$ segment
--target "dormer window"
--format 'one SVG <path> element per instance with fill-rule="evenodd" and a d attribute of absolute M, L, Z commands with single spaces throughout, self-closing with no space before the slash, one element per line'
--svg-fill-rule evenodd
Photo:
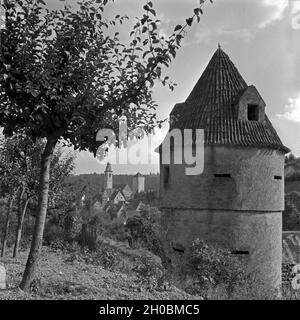
<path fill-rule="evenodd" d="M 249 86 L 242 94 L 239 98 L 239 99 L 236 105 L 236 109 L 237 115 L 239 120 L 251 121 L 260 122 L 264 122 L 265 118 L 265 109 L 266 105 L 264 101 L 257 90 L 254 86 Z"/>
<path fill-rule="evenodd" d="M 251 121 L 258 121 L 259 119 L 259 106 L 255 104 L 248 104 L 247 115 L 248 113 L 248 120 Z"/>

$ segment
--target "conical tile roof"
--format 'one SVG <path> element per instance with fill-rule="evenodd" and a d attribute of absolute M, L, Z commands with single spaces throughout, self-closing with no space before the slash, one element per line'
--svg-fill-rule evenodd
<path fill-rule="evenodd" d="M 268 147 L 268 148 L 279 149 L 285 152 L 290 151 L 282 143 L 267 116 L 265 116 L 265 120 L 261 122 L 243 120 L 239 119 L 235 109 L 235 105 L 238 99 L 248 87 L 247 84 L 227 54 L 219 47 L 212 57 L 209 63 L 190 94 L 184 103 L 175 105 L 171 113 L 171 128 L 190 129 L 205 129 L 205 144 L 227 144 L 247 146 Z"/>

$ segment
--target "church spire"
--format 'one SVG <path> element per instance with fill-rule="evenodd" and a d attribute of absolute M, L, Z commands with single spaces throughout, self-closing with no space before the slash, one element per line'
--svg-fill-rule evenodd
<path fill-rule="evenodd" d="M 108 161 L 106 167 L 105 172 L 112 172 L 112 170 L 111 165 Z"/>
<path fill-rule="evenodd" d="M 113 187 L 113 175 L 111 165 L 108 161 L 106 168 L 104 172 L 104 190 L 108 189 L 112 189 Z"/>

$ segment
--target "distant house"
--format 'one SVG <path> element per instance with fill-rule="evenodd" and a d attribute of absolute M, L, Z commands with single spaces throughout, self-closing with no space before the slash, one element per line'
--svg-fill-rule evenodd
<path fill-rule="evenodd" d="M 108 202 L 112 202 L 116 204 L 119 202 L 125 202 L 131 199 L 133 195 L 133 191 L 132 190 L 128 184 L 121 184 L 113 185 L 113 174 L 112 169 L 110 164 L 108 163 L 105 170 L 104 175 L 104 183 L 102 193 L 102 204 L 105 205 L 107 201 Z"/>
<path fill-rule="evenodd" d="M 128 203 L 124 204 L 120 210 L 119 210 L 116 218 L 118 219 L 118 222 L 125 224 L 129 218 L 136 217 L 140 217 L 140 211 L 144 205 L 141 201 L 132 200 Z"/>
<path fill-rule="evenodd" d="M 114 190 L 109 199 L 109 201 L 113 203 L 113 204 L 117 204 L 121 202 L 126 202 L 126 199 L 124 195 L 121 190 L 116 190 L 118 189 Z"/>
<path fill-rule="evenodd" d="M 121 191 L 126 200 L 128 200 L 132 198 L 133 192 L 129 185 L 127 184 L 116 184 L 114 187 L 114 189 Z"/>
<path fill-rule="evenodd" d="M 127 218 L 135 216 L 140 216 L 140 212 L 143 207 L 144 207 L 144 203 L 140 201 L 132 201 L 126 205 L 125 209 Z"/>
<path fill-rule="evenodd" d="M 113 184 L 113 174 L 112 167 L 108 162 L 106 168 L 104 172 L 104 184 L 101 192 L 94 197 L 93 196 L 92 203 L 93 209 L 96 211 L 103 211 L 109 214 L 112 220 L 117 219 L 125 223 L 129 217 L 140 216 L 140 213 L 147 199 L 141 199 L 135 198 L 135 195 L 144 192 L 145 178 L 138 172 L 133 178 L 133 182 L 134 192 L 128 184 Z"/>

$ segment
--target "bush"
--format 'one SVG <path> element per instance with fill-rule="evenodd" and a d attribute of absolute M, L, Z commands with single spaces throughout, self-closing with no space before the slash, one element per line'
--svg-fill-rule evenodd
<path fill-rule="evenodd" d="M 118 241 L 124 242 L 128 240 L 128 235 L 126 231 L 126 229 L 123 223 L 118 221 L 119 220 L 115 220 L 105 225 L 105 230 L 103 230 L 102 235 L 104 237 L 110 238 L 110 239 Z"/>
<path fill-rule="evenodd" d="M 64 230 L 60 226 L 52 224 L 47 224 L 45 228 L 44 237 L 43 239 L 46 245 L 49 245 L 54 242 L 58 241 L 62 241 L 64 238 Z"/>
<path fill-rule="evenodd" d="M 163 260 L 165 259 L 165 253 L 163 247 L 162 241 L 160 237 L 160 230 L 158 224 L 152 223 L 148 220 L 141 217 L 132 217 L 134 218 L 129 218 L 126 224 L 126 228 L 129 230 L 130 238 L 131 236 L 132 247 L 142 247 L 147 249 L 154 254 L 158 256 Z"/>
<path fill-rule="evenodd" d="M 106 243 L 99 241 L 98 240 L 95 247 L 93 251 L 86 247 L 84 248 L 78 245 L 73 244 L 71 245 L 65 246 L 65 252 L 69 254 L 68 258 L 65 260 L 68 262 L 82 262 L 93 265 L 102 267 L 109 270 L 113 270 L 120 261 L 120 258 L 117 251 Z"/>
<path fill-rule="evenodd" d="M 196 280 L 192 286 L 187 290 L 191 293 L 196 293 L 207 297 L 213 291 L 221 289 L 229 296 L 233 295 L 235 289 L 245 283 L 247 276 L 245 272 L 245 266 L 237 257 L 233 256 L 229 250 L 208 244 L 201 240 L 197 239 L 192 244 L 190 260 L 192 266 L 194 270 L 194 274 L 196 275 Z"/>
<path fill-rule="evenodd" d="M 137 274 L 139 280 L 139 284 L 143 286 L 147 286 L 145 287 L 150 290 L 157 289 L 164 276 L 166 271 L 163 267 L 160 262 L 152 258 L 152 259 L 148 256 L 143 256 L 143 254 L 140 258 L 138 263 L 134 269 L 133 269 Z"/>

